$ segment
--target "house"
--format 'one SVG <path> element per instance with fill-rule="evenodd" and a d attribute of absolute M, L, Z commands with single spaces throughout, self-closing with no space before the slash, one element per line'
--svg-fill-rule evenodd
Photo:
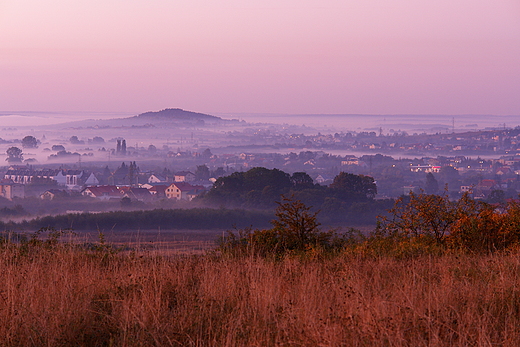
<path fill-rule="evenodd" d="M 72 189 L 76 188 L 80 185 L 82 184 L 82 180 L 84 175 L 85 175 L 84 171 L 80 170 L 66 170 L 64 173 L 66 180 L 66 184 L 67 188 Z"/>
<path fill-rule="evenodd" d="M 320 184 L 328 184 L 332 183 L 333 179 L 333 178 L 328 175 L 324 174 L 319 174 L 315 179 L 316 182 Z"/>
<path fill-rule="evenodd" d="M 164 198 L 166 197 L 166 193 L 165 192 L 168 187 L 167 185 L 155 185 L 149 188 L 148 189 L 149 193 L 154 197 L 158 199 Z"/>
<path fill-rule="evenodd" d="M 40 199 L 45 200 L 53 200 L 55 197 L 60 196 L 67 196 L 67 192 L 65 190 L 55 189 L 50 189 L 39 195 Z"/>
<path fill-rule="evenodd" d="M 148 183 L 152 184 L 155 183 L 162 183 L 167 181 L 168 180 L 164 177 L 160 175 L 156 174 L 152 174 L 148 179 Z"/>
<path fill-rule="evenodd" d="M 92 186 L 99 185 L 100 183 L 100 181 L 98 179 L 94 174 L 95 173 L 91 173 L 85 181 L 84 184 L 88 186 Z"/>
<path fill-rule="evenodd" d="M 181 171 L 174 174 L 174 178 L 175 182 L 190 182 L 194 181 L 196 176 L 192 172 L 186 171 Z"/>
<path fill-rule="evenodd" d="M 65 186 L 69 189 L 78 189 L 79 191 L 79 186 L 84 184 L 89 185 L 95 185 L 99 184 L 99 180 L 92 174 L 89 175 L 82 170 L 58 170 L 52 178 L 54 180 L 61 186 Z M 89 181 L 88 183 L 85 181 Z"/>
<path fill-rule="evenodd" d="M 345 159 L 341 161 L 341 165 L 343 166 L 354 165 L 359 165 L 359 160 L 357 157 L 353 156 L 345 156 Z"/>
<path fill-rule="evenodd" d="M 58 170 L 60 171 L 54 176 L 54 180 L 57 181 L 58 185 L 61 186 L 65 186 L 67 181 L 66 175 L 64 174 L 62 170 Z"/>
<path fill-rule="evenodd" d="M 474 186 L 470 185 L 461 185 L 460 188 L 459 192 L 462 193 L 471 193 L 473 192 Z"/>
<path fill-rule="evenodd" d="M 90 186 L 85 188 L 81 191 L 81 195 L 91 197 L 100 200 L 120 199 L 122 197 L 121 194 L 116 186 Z"/>
<path fill-rule="evenodd" d="M 186 200 L 190 201 L 196 196 L 205 190 L 203 186 L 196 185 L 192 185 L 187 182 L 175 182 L 168 186 L 165 191 L 166 198 L 170 199 L 181 200 Z"/>
<path fill-rule="evenodd" d="M 28 184 L 32 182 L 36 179 L 46 179 L 55 180 L 55 176 L 59 173 L 60 170 L 44 169 L 40 170 L 36 170 L 26 167 L 19 168 L 15 167 L 10 167 L 4 175 L 4 179 L 11 179 L 14 183 L 21 184 Z"/>
<path fill-rule="evenodd" d="M 478 190 L 486 193 L 491 191 L 492 190 L 496 189 L 500 189 L 500 187 L 495 180 L 491 179 L 482 179 L 476 187 Z"/>
<path fill-rule="evenodd" d="M 414 165 L 410 166 L 410 171 L 413 172 L 419 172 L 432 173 L 436 173 L 440 172 L 441 166 L 423 165 Z"/>
<path fill-rule="evenodd" d="M 118 189 L 120 193 L 122 198 L 127 197 L 131 199 L 131 200 L 144 201 L 150 201 L 152 198 L 152 196 L 148 189 L 144 188 L 138 188 L 126 186 L 122 187 L 118 187 L 120 188 Z"/>
<path fill-rule="evenodd" d="M 254 154 L 246 153 L 242 153 L 238 155 L 238 156 L 240 160 L 244 160 L 251 161 L 255 159 L 255 155 Z"/>
<path fill-rule="evenodd" d="M 24 185 L 13 182 L 13 180 L 9 179 L 3 179 L 1 180 L 0 181 L 0 196 L 9 200 L 14 200 L 12 199 L 17 197 L 21 198 L 25 198 L 25 189 Z"/>
<path fill-rule="evenodd" d="M 512 173 L 512 170 L 508 167 L 504 166 L 499 168 L 498 168 L 496 172 L 494 173 L 497 175 L 501 175 L 499 176 L 506 175 Z"/>

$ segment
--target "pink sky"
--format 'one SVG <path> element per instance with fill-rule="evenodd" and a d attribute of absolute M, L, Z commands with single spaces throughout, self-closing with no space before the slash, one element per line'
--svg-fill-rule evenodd
<path fill-rule="evenodd" d="M 363 0 L 286 0 L 226 0 L 95 0 L 85 1 L 53 0 L 6 0 L 0 2 L 0 111 L 70 111 L 141 112 L 171 107 L 211 113 L 253 112 L 290 113 L 445 114 L 520 114 L 520 3 L 516 0 Z"/>

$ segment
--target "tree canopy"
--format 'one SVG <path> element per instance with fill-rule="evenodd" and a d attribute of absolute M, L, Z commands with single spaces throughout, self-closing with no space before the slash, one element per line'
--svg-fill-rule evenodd
<path fill-rule="evenodd" d="M 341 172 L 334 180 L 330 187 L 314 184 L 313 180 L 306 172 L 296 172 L 291 175 L 280 170 L 257 167 L 245 172 L 236 172 L 218 179 L 211 190 L 203 196 L 201 200 L 214 206 L 235 206 L 268 209 L 274 208 L 283 195 L 288 196 L 301 201 L 308 206 L 312 206 L 314 211 L 320 210 L 322 219 L 329 223 L 343 223 L 347 220 L 353 223 L 361 224 L 375 221 L 375 217 L 391 207 L 386 201 L 378 201 L 372 200 L 377 192 L 377 187 L 372 177 Z"/>
<path fill-rule="evenodd" d="M 22 150 L 17 147 L 11 147 L 6 150 L 7 156 L 6 161 L 8 161 L 10 163 L 22 162 L 23 160 Z"/>
<path fill-rule="evenodd" d="M 22 147 L 27 148 L 36 148 L 38 143 L 36 138 L 33 136 L 27 135 L 29 136 L 25 136 L 22 140 Z"/>
<path fill-rule="evenodd" d="M 334 179 L 334 180 L 330 187 L 334 192 L 337 197 L 343 200 L 356 201 L 365 201 L 374 198 L 377 193 L 377 187 L 373 178 L 369 176 L 359 175 L 344 172 L 340 172 Z"/>

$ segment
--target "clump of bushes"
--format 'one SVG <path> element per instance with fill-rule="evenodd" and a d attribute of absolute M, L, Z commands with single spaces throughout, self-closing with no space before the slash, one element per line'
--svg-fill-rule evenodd
<path fill-rule="evenodd" d="M 520 244 L 520 203 L 515 200 L 511 200 L 504 204 L 491 204 L 473 200 L 466 194 L 457 200 L 451 201 L 446 195 L 411 194 L 407 203 L 401 198 L 390 211 L 390 217 L 380 217 L 376 231 L 368 242 L 374 244 L 384 244 L 388 247 L 405 247 L 414 244 L 417 251 L 426 252 L 461 252 L 484 253 L 516 249 Z"/>
<path fill-rule="evenodd" d="M 227 236 L 221 237 L 217 250 L 225 254 L 242 255 L 257 255 L 265 257 L 280 257 L 288 254 L 313 255 L 337 252 L 342 249 L 348 243 L 349 238 L 332 230 L 322 231 L 317 220 L 317 212 L 312 212 L 310 207 L 297 200 L 291 198 L 283 197 L 282 202 L 277 202 L 278 206 L 275 214 L 276 218 L 271 223 L 273 228 L 263 229 L 244 228 L 235 232 L 229 231 Z"/>
<path fill-rule="evenodd" d="M 265 229 L 246 228 L 231 232 L 220 240 L 218 250 L 224 254 L 245 255 L 255 255 L 279 258 L 286 255 L 332 255 L 342 253 L 347 253 L 368 256 L 378 256 L 387 255 L 395 257 L 402 257 L 450 253 L 489 253 L 520 249 L 520 202 L 513 200 L 501 205 L 475 201 L 466 194 L 457 200 L 450 200 L 448 195 L 412 194 L 408 197 L 399 198 L 387 216 L 379 216 L 376 230 L 366 235 L 354 229 L 342 234 L 332 230 L 322 231 L 317 220 L 317 212 L 311 212 L 311 208 L 299 201 L 285 198 L 279 203 L 275 214 L 277 218 L 271 222 L 273 228 Z"/>

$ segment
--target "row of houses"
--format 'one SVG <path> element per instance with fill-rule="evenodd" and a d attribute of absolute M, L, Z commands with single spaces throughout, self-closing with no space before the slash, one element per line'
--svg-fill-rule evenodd
<path fill-rule="evenodd" d="M 4 175 L 4 179 L 10 179 L 15 183 L 24 185 L 46 180 L 55 181 L 61 186 L 65 186 L 71 190 L 78 190 L 87 185 L 100 185 L 101 179 L 95 173 L 82 170 L 43 169 L 34 169 L 26 167 L 10 167 Z M 150 174 L 147 179 L 148 183 L 186 182 L 193 182 L 196 178 L 195 174 L 189 171 L 180 171 L 169 177 L 164 177 L 158 174 Z M 110 175 L 115 176 L 121 171 L 125 171 L 127 167 L 122 165 L 116 172 L 105 174 L 106 178 L 110 181 Z M 134 178 L 137 178 L 137 172 L 133 171 Z M 137 182 L 131 182 L 127 179 L 127 183 L 137 184 Z M 108 184 L 116 185 L 121 183 L 114 182 Z M 117 177 L 112 177 L 112 181 L 117 181 Z M 124 181 L 126 177 L 122 177 L 120 180 Z"/>
<path fill-rule="evenodd" d="M 42 169 L 36 170 L 29 168 L 20 168 L 10 167 L 4 175 L 4 179 L 9 180 L 16 184 L 24 185 L 46 180 L 52 181 L 56 181 L 58 185 L 67 187 L 67 189 L 78 189 L 84 185 L 92 185 L 99 184 L 99 181 L 95 175 L 82 170 Z"/>
<path fill-rule="evenodd" d="M 195 174 L 189 171 L 179 171 L 174 174 L 172 178 L 173 178 L 173 182 L 191 182 L 195 181 L 196 177 Z M 153 184 L 153 183 L 157 183 L 172 182 L 171 178 L 163 176 L 159 174 L 151 174 L 148 179 L 148 183 Z"/>
<path fill-rule="evenodd" d="M 169 199 L 190 201 L 206 189 L 200 185 L 193 185 L 187 182 L 175 182 L 168 185 L 159 185 L 145 184 L 138 188 L 126 186 L 88 186 L 81 191 L 81 195 L 91 197 L 100 200 L 111 200 L 124 198 L 126 197 L 132 200 L 143 201 L 145 202 L 157 199 Z"/>
<path fill-rule="evenodd" d="M 0 196 L 9 200 L 16 198 L 23 198 L 27 195 L 25 185 L 56 185 L 56 189 L 51 189 L 40 194 L 42 199 L 52 199 L 57 195 L 63 195 L 64 190 L 80 192 L 84 195 L 89 195 L 88 189 L 85 193 L 85 188 L 92 188 L 91 195 L 100 199 L 111 198 L 122 198 L 127 194 L 130 198 L 140 200 L 148 200 L 150 195 L 156 198 L 165 198 L 181 200 L 190 200 L 204 188 L 199 185 L 191 185 L 195 180 L 195 174 L 188 171 L 180 171 L 169 177 L 165 177 L 155 174 L 150 175 L 143 185 L 136 181 L 131 184 L 124 179 L 120 184 L 103 176 L 109 175 L 116 176 L 117 172 L 96 174 L 85 170 L 39 169 L 12 166 L 8 168 L 0 182 Z M 141 187 L 144 189 L 134 188 L 127 190 L 131 187 Z M 176 187 L 171 186 L 173 182 L 177 183 Z M 206 185 L 210 185 L 209 180 Z"/>

